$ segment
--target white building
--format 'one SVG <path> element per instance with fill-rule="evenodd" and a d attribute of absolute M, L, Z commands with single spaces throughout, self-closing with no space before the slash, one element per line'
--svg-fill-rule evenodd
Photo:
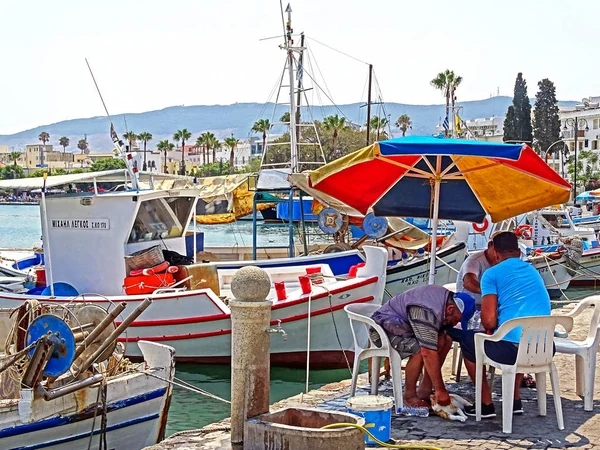
<path fill-rule="evenodd" d="M 576 119 L 579 125 L 577 135 L 577 151 L 591 151 L 598 152 L 600 149 L 600 96 L 583 98 L 582 102 L 573 107 L 565 108 L 560 106 L 559 113 L 559 117 L 561 124 L 561 139 L 565 144 L 557 143 L 553 150 L 563 150 L 565 145 L 568 150 L 568 155 L 573 155 L 575 151 L 575 131 L 573 125 Z M 554 151 L 551 158 L 547 159 L 548 164 L 564 177 L 569 178 L 567 172 L 567 156 L 561 151 Z"/>
<path fill-rule="evenodd" d="M 470 120 L 461 121 L 460 134 L 459 138 L 489 142 L 503 142 L 503 135 L 504 117 L 492 117 L 488 118 L 478 118 Z M 444 129 L 441 123 L 436 126 L 436 134 L 444 133 Z"/>

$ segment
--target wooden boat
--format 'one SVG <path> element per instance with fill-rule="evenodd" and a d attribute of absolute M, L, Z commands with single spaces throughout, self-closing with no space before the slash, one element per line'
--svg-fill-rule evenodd
<path fill-rule="evenodd" d="M 144 364 L 141 368 L 125 360 L 117 349 L 104 359 L 85 370 L 78 377 L 73 377 L 75 367 L 69 358 L 75 355 L 68 350 L 77 333 L 69 334 L 66 330 L 76 325 L 54 315 L 59 307 L 40 305 L 46 315 L 36 317 L 50 330 L 56 331 L 52 326 L 59 326 L 63 343 L 54 342 L 55 353 L 47 362 L 34 366 L 38 350 L 49 342 L 50 338 L 39 339 L 33 343 L 31 362 L 24 362 L 26 370 L 22 370 L 23 359 L 17 366 L 12 360 L 29 347 L 19 352 L 14 351 L 19 339 L 11 346 L 12 352 L 0 358 L 0 365 L 4 370 L 0 375 L 0 449 L 31 449 L 78 450 L 84 448 L 98 448 L 102 438 L 110 449 L 138 450 L 157 443 L 164 438 L 174 375 L 174 355 L 172 347 L 150 342 L 138 342 Z M 5 342 L 8 331 L 20 315 L 5 309 L 0 311 L 0 342 Z M 32 329 L 37 329 L 33 320 L 27 331 L 29 337 Z M 66 315 L 76 317 L 76 308 Z M 58 373 L 67 370 L 56 378 L 48 375 Z M 36 306 L 29 310 L 35 312 Z M 81 356 L 90 356 L 84 352 Z"/>

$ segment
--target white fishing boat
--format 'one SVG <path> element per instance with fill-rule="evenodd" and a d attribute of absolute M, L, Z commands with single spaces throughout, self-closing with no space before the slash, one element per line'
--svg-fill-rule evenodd
<path fill-rule="evenodd" d="M 117 328 L 111 321 L 106 329 L 96 320 L 107 316 L 107 312 L 90 306 L 76 307 L 66 313 L 60 307 L 32 304 L 26 314 L 5 309 L 0 311 L 0 342 L 8 344 L 0 361 L 0 449 L 33 449 L 78 450 L 84 448 L 101 448 L 100 443 L 106 443 L 106 448 L 118 450 L 138 450 L 157 443 L 164 438 L 174 375 L 174 353 L 172 347 L 148 342 L 139 342 L 144 364 L 140 366 L 127 361 L 115 346 L 114 338 L 109 338 L 107 350 L 96 356 L 91 352 L 97 350 L 105 337 Z M 95 316 L 91 323 L 105 330 L 77 356 L 82 337 L 92 334 L 88 324 L 78 324 L 77 318 Z M 16 320 L 22 324 L 33 318 L 26 327 L 17 327 L 27 333 L 25 343 L 20 343 L 20 331 L 10 334 Z M 96 361 L 89 368 L 82 365 L 89 356 Z M 44 312 L 36 317 L 36 311 Z"/>

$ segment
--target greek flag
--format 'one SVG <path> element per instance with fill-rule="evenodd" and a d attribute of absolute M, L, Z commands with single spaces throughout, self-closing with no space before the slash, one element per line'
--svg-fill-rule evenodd
<path fill-rule="evenodd" d="M 443 126 L 444 130 L 448 131 L 449 129 L 449 121 L 448 116 L 446 116 L 443 122 Z"/>

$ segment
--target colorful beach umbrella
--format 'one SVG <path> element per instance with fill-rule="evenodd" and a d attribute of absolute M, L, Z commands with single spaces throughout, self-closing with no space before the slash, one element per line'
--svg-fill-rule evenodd
<path fill-rule="evenodd" d="M 600 200 L 600 191 L 587 191 L 580 193 L 576 198 L 577 201 L 587 201 Z"/>
<path fill-rule="evenodd" d="M 487 214 L 496 222 L 530 211 L 569 200 L 571 187 L 527 145 L 494 143 L 433 137 L 403 137 L 379 142 L 341 158 L 309 173 L 310 186 L 337 199 L 364 214 L 373 211 L 376 216 L 422 217 L 432 219 L 432 233 L 437 234 L 437 219 L 461 220 L 481 223 Z M 435 264 L 431 264 L 430 283 L 434 282 Z M 435 260 L 435 245 L 430 256 Z"/>

